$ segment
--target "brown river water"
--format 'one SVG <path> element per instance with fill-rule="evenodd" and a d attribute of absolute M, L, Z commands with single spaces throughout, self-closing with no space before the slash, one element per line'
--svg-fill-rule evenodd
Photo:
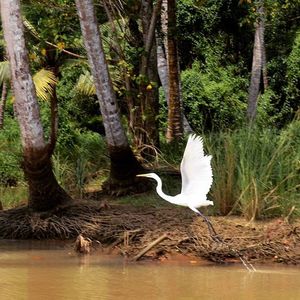
<path fill-rule="evenodd" d="M 161 300 L 192 299 L 212 299 L 233 300 L 253 299 L 274 300 L 280 299 L 289 300 L 300 300 L 300 267 L 256 265 L 257 272 L 249 272 L 241 265 L 205 265 L 196 263 L 182 262 L 151 263 L 149 262 L 129 263 L 121 258 L 96 253 L 92 255 L 81 257 L 74 254 L 72 248 L 59 243 L 40 242 L 0 241 L 0 299 L 17 300 L 22 299 L 27 300 L 94 299 L 157 299 Z"/>

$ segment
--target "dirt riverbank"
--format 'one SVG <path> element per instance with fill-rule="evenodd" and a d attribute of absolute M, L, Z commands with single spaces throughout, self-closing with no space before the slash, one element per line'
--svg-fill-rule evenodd
<path fill-rule="evenodd" d="M 79 234 L 86 239 L 92 241 L 91 249 L 102 248 L 107 253 L 112 253 L 122 255 L 132 259 L 152 259 L 165 260 L 176 257 L 198 258 L 213 262 L 222 263 L 239 261 L 238 256 L 242 256 L 251 263 L 271 263 L 300 264 L 300 221 L 289 223 L 282 219 L 274 219 L 249 223 L 241 217 L 209 217 L 222 243 L 212 238 L 204 221 L 187 208 L 175 207 L 135 207 L 124 205 L 113 205 L 108 208 L 103 208 L 98 202 L 85 202 L 62 209 L 51 214 L 32 214 L 24 207 L 12 210 L 5 210 L 0 213 L 0 238 L 29 239 L 64 239 L 75 240 Z"/>

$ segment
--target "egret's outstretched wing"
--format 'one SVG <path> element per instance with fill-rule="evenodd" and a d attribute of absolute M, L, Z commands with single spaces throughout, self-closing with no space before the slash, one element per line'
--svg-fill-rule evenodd
<path fill-rule="evenodd" d="M 182 188 L 180 193 L 187 195 L 191 195 L 201 197 L 206 197 L 206 195 L 209 191 L 213 180 L 213 176 L 210 162 L 212 157 L 204 155 L 202 139 L 201 137 L 194 135 L 190 135 L 188 140 L 181 164 Z"/>

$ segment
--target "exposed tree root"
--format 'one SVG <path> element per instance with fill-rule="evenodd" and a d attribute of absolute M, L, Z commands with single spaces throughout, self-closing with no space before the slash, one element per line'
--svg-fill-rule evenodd
<path fill-rule="evenodd" d="M 214 217 L 210 218 L 218 234 L 223 238 L 224 244 L 216 243 L 210 236 L 206 225 L 201 219 L 185 208 L 168 207 L 158 208 L 141 208 L 122 206 L 116 206 L 106 209 L 96 202 L 85 202 L 62 208 L 50 214 L 34 214 L 24 207 L 0 212 L 0 238 L 21 239 L 74 239 L 80 235 L 91 240 L 96 241 L 103 246 L 131 258 L 137 255 L 153 241 L 167 233 L 168 238 L 161 241 L 144 254 L 143 257 L 159 258 L 175 253 L 201 257 L 211 261 L 222 263 L 232 261 L 238 261 L 237 253 L 251 262 L 273 261 L 294 264 L 300 264 L 300 221 L 290 224 L 278 219 L 266 222 L 260 222 L 249 225 L 243 219 L 235 217 Z"/>

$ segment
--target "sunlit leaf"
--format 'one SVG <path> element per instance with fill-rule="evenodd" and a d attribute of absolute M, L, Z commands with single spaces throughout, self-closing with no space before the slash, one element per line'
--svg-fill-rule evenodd
<path fill-rule="evenodd" d="M 33 79 L 36 89 L 37 97 L 45 101 L 49 100 L 53 93 L 53 89 L 54 87 L 57 83 L 57 79 L 52 71 L 44 69 L 41 69 L 41 70 L 34 74 Z"/>
<path fill-rule="evenodd" d="M 32 35 L 33 35 L 37 38 L 40 38 L 39 34 L 32 23 L 27 19 L 23 16 L 23 24 L 26 29 L 30 31 Z"/>
<path fill-rule="evenodd" d="M 79 78 L 75 87 L 76 90 L 80 93 L 88 96 L 95 95 L 96 93 L 95 84 L 94 86 L 92 75 L 90 74 L 91 73 L 87 71 L 83 74 L 81 74 Z"/>
<path fill-rule="evenodd" d="M 7 61 L 1 61 L 0 64 L 0 84 L 1 84 L 5 81 L 9 81 L 10 79 L 10 71 L 9 62 Z"/>

